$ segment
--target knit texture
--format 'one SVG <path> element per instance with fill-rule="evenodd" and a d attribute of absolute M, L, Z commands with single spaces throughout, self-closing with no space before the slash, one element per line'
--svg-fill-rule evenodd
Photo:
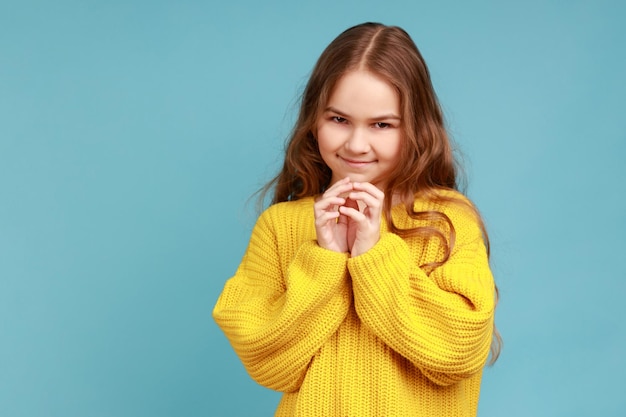
<path fill-rule="evenodd" d="M 488 355 L 492 337 L 494 308 L 494 285 L 480 228 L 470 210 L 460 204 L 440 204 L 416 199 L 415 208 L 419 211 L 433 210 L 445 213 L 455 226 L 456 240 L 452 254 L 445 264 L 434 269 L 423 266 L 443 258 L 444 250 L 438 238 L 414 237 L 404 239 L 388 231 L 383 221 L 380 241 L 367 252 L 354 258 L 319 247 L 316 242 L 312 197 L 301 200 L 276 204 L 267 209 L 257 221 L 248 248 L 236 273 L 226 284 L 213 311 L 214 318 L 224 332 L 252 378 L 262 385 L 284 393 L 275 416 L 412 416 L 463 417 L 476 415 L 483 367 Z M 394 224 L 404 228 L 433 224 L 411 219 L 400 205 L 393 209 Z M 446 224 L 434 224 L 447 233 Z"/>

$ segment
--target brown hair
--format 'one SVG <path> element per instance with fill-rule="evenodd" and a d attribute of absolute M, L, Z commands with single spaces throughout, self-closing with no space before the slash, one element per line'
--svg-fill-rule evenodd
<path fill-rule="evenodd" d="M 280 173 L 261 190 L 261 200 L 271 190 L 273 195 L 272 204 L 320 194 L 329 186 L 332 173 L 321 157 L 316 138 L 316 125 L 339 79 L 349 71 L 361 69 L 371 72 L 387 82 L 397 91 L 400 101 L 403 135 L 400 159 L 387 181 L 385 192 L 384 216 L 390 231 L 404 237 L 419 235 L 436 237 L 443 242 L 445 254 L 442 260 L 421 267 L 433 268 L 446 262 L 451 254 L 455 239 L 455 231 L 452 223 L 446 214 L 437 211 L 415 212 L 414 201 L 416 195 L 433 201 L 456 203 L 467 206 L 475 215 L 483 231 L 488 253 L 489 240 L 480 214 L 470 202 L 441 193 L 441 189 L 458 190 L 458 168 L 445 126 L 443 114 L 432 84 L 429 71 L 421 54 L 408 33 L 401 28 L 368 22 L 349 28 L 332 41 L 318 59 L 303 93 L 298 118 L 287 143 L 284 163 Z M 399 197 L 409 216 L 415 219 L 447 224 L 447 232 L 437 227 L 424 226 L 408 229 L 398 228 L 394 223 L 391 214 L 393 196 Z M 501 339 L 494 325 L 494 338 L 490 363 L 495 362 L 500 351 Z"/>

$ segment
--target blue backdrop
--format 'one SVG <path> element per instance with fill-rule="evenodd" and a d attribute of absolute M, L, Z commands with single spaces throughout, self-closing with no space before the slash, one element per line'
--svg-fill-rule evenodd
<path fill-rule="evenodd" d="M 428 62 L 453 135 L 464 155 L 470 194 L 485 215 L 492 236 L 493 268 L 502 293 L 497 319 L 506 344 L 501 358 L 484 376 L 479 416 L 623 416 L 626 409 L 623 378 L 626 369 L 625 274 L 622 260 L 626 227 L 625 148 L 626 3 L 618 1 L 326 1 L 314 2 L 106 1 L 5 1 L 0 2 L 0 415 L 4 417 L 90 416 L 270 416 L 280 396 L 251 382 L 210 313 L 225 280 L 235 273 L 257 214 L 247 198 L 277 170 L 283 143 L 295 117 L 296 100 L 320 51 L 343 29 L 369 19 L 402 26 L 412 35 Z"/>

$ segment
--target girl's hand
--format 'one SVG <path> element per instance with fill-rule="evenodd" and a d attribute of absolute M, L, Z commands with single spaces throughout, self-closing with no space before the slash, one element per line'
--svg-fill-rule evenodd
<path fill-rule="evenodd" d="M 345 204 L 339 206 L 339 213 L 347 219 L 347 245 L 352 258 L 366 252 L 377 243 L 380 238 L 380 229 L 381 215 L 384 199 L 384 193 L 374 185 L 366 182 L 360 183 L 354 182 L 352 186 L 353 191 L 348 194 Z M 359 204 L 364 207 L 362 211 L 359 210 Z"/>
<path fill-rule="evenodd" d="M 340 213 L 339 207 L 345 204 L 347 200 L 341 196 L 347 194 L 354 188 L 348 177 L 332 185 L 314 204 L 315 225 L 318 245 L 324 248 L 343 253 L 349 251 L 347 235 L 348 227 L 348 218 Z"/>

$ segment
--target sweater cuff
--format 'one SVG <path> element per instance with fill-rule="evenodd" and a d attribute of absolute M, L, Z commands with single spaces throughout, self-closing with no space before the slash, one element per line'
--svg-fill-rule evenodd
<path fill-rule="evenodd" d="M 368 293 L 376 293 L 380 296 L 389 291 L 389 288 L 395 285 L 393 281 L 397 277 L 404 277 L 408 276 L 410 268 L 410 253 L 407 245 L 402 238 L 395 234 L 391 233 L 386 233 L 381 236 L 379 241 L 368 251 L 354 258 L 348 259 L 348 268 L 353 279 L 354 286 L 366 291 Z"/>
<path fill-rule="evenodd" d="M 339 287 L 346 277 L 346 265 L 349 255 L 345 253 L 336 252 L 320 247 L 316 241 L 311 240 L 303 243 L 297 251 L 293 261 L 290 266 L 289 276 L 287 285 L 309 285 L 334 288 Z"/>

